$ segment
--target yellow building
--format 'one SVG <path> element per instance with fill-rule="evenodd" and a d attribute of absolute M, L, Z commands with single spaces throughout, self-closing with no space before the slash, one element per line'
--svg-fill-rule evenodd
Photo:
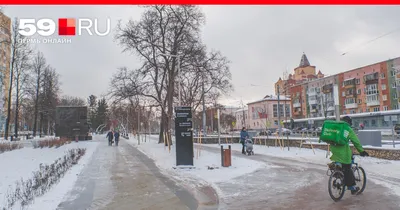
<path fill-rule="evenodd" d="M 10 74 L 9 76 L 10 68 L 11 45 L 10 41 L 11 39 L 11 19 L 2 13 L 0 11 L 0 76 L 1 80 L 2 88 L 0 88 L 0 110 L 1 108 L 0 115 L 0 129 L 4 131 L 5 116 L 6 116 L 8 96 L 8 92 L 10 80 Z"/>

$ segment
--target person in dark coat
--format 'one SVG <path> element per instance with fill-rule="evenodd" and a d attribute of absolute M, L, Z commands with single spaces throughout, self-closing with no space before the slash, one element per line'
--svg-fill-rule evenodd
<path fill-rule="evenodd" d="M 245 151 L 245 144 L 246 138 L 249 138 L 249 136 L 248 132 L 247 132 L 245 127 L 243 127 L 240 133 L 240 142 L 242 145 L 242 154 L 246 154 Z"/>
<path fill-rule="evenodd" d="M 114 134 L 116 146 L 118 146 L 119 139 L 120 135 L 118 131 L 117 130 Z"/>
<path fill-rule="evenodd" d="M 113 142 L 112 143 L 113 139 L 113 135 L 114 137 L 112 130 L 110 130 L 107 135 L 106 138 L 108 138 L 109 146 L 111 146 Z"/>

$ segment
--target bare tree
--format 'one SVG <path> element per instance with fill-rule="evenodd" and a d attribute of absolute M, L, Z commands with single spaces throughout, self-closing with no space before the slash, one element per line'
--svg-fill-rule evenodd
<path fill-rule="evenodd" d="M 59 105 L 64 106 L 86 106 L 85 100 L 81 98 L 77 97 L 69 96 L 62 96 L 60 100 Z"/>
<path fill-rule="evenodd" d="M 29 45 L 25 43 L 24 45 L 21 45 L 20 50 L 19 48 L 16 52 L 15 71 L 15 116 L 14 125 L 15 123 L 14 129 L 15 137 L 18 137 L 19 121 L 19 119 L 20 106 L 23 100 L 28 87 L 27 86 L 29 83 L 29 71 L 31 66 L 30 61 L 32 53 L 32 50 Z"/>
<path fill-rule="evenodd" d="M 59 94 L 60 90 L 59 85 L 59 75 L 54 68 L 49 65 L 47 65 L 42 73 L 43 78 L 41 82 L 41 88 L 39 93 L 39 97 L 40 119 L 40 127 L 41 133 L 51 134 L 54 132 L 55 116 L 55 109 L 58 103 L 59 99 Z M 43 127 L 46 123 L 48 127 Z"/>
<path fill-rule="evenodd" d="M 160 108 L 161 112 L 160 135 L 160 142 L 163 142 L 163 133 L 171 131 L 172 126 L 171 122 L 172 118 L 174 101 L 178 94 L 175 89 L 179 70 L 180 84 L 185 90 L 181 90 L 185 104 L 191 106 L 199 103 L 202 93 L 199 96 L 197 91 L 205 80 L 200 80 L 206 75 L 199 73 L 213 65 L 207 62 L 207 56 L 205 52 L 205 47 L 201 44 L 200 33 L 200 27 L 204 24 L 205 20 L 204 15 L 198 7 L 189 5 L 181 6 L 158 6 L 148 6 L 139 22 L 130 21 L 124 26 L 120 23 L 118 26 L 118 31 L 116 38 L 123 47 L 125 51 L 133 52 L 141 58 L 143 64 L 140 68 L 133 70 L 127 70 L 127 68 L 120 68 L 118 73 L 113 77 L 111 87 L 111 94 L 118 100 L 129 98 L 131 100 L 135 98 L 137 103 L 145 100 L 154 107 Z M 214 60 L 218 60 L 226 67 L 226 59 L 216 53 Z M 190 81 L 197 80 L 194 84 Z"/>
<path fill-rule="evenodd" d="M 5 139 L 8 139 L 9 133 L 9 127 L 11 115 L 12 91 L 13 92 L 14 73 L 18 67 L 20 63 L 21 59 L 23 59 L 23 55 L 26 51 L 28 49 L 28 45 L 26 41 L 26 37 L 25 37 L 18 33 L 19 20 L 16 18 L 12 25 L 12 32 L 10 38 L 10 40 L 6 40 L 10 45 L 11 49 L 10 66 L 10 84 L 8 88 L 8 94 L 7 115 L 5 127 Z"/>
<path fill-rule="evenodd" d="M 39 95 L 41 82 L 42 74 L 44 70 L 46 67 L 46 60 L 44 57 L 43 53 L 39 52 L 38 52 L 34 58 L 33 64 L 32 68 L 34 72 L 34 78 L 36 82 L 33 86 L 34 92 L 35 90 L 34 109 L 33 128 L 33 136 L 36 136 L 37 126 L 38 111 L 39 101 Z"/>

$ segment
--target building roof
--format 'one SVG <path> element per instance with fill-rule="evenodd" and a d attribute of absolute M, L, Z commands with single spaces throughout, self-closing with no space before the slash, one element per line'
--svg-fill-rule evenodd
<path fill-rule="evenodd" d="M 303 55 L 302 55 L 299 67 L 305 67 L 310 66 L 310 63 L 307 57 L 303 51 Z"/>
<path fill-rule="evenodd" d="M 255 101 L 247 103 L 247 105 L 256 103 L 266 101 L 277 101 L 278 99 L 278 97 L 274 95 L 268 95 L 266 96 L 262 99 Z M 279 98 L 279 100 L 286 101 L 290 101 L 290 98 L 282 95 L 280 95 Z"/>

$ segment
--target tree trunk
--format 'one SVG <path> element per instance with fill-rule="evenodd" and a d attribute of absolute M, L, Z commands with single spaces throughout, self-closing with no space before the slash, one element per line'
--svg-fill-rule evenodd
<path fill-rule="evenodd" d="M 10 68 L 10 82 L 8 98 L 7 113 L 6 123 L 5 128 L 5 137 L 6 141 L 8 139 L 9 131 L 9 127 L 11 111 L 11 99 L 12 93 L 13 81 L 14 71 L 15 53 L 15 45 L 14 48 L 12 58 L 12 62 Z"/>
<path fill-rule="evenodd" d="M 40 84 L 40 70 L 38 70 L 37 84 L 36 91 L 35 106 L 34 117 L 33 134 L 34 138 L 36 135 L 37 126 L 38 104 Z"/>
<path fill-rule="evenodd" d="M 15 137 L 18 137 L 18 128 L 19 118 L 18 120 L 19 116 L 19 94 L 20 96 L 19 82 L 20 72 L 17 72 L 16 85 L 16 102 L 15 119 L 15 124 L 14 129 Z"/>

